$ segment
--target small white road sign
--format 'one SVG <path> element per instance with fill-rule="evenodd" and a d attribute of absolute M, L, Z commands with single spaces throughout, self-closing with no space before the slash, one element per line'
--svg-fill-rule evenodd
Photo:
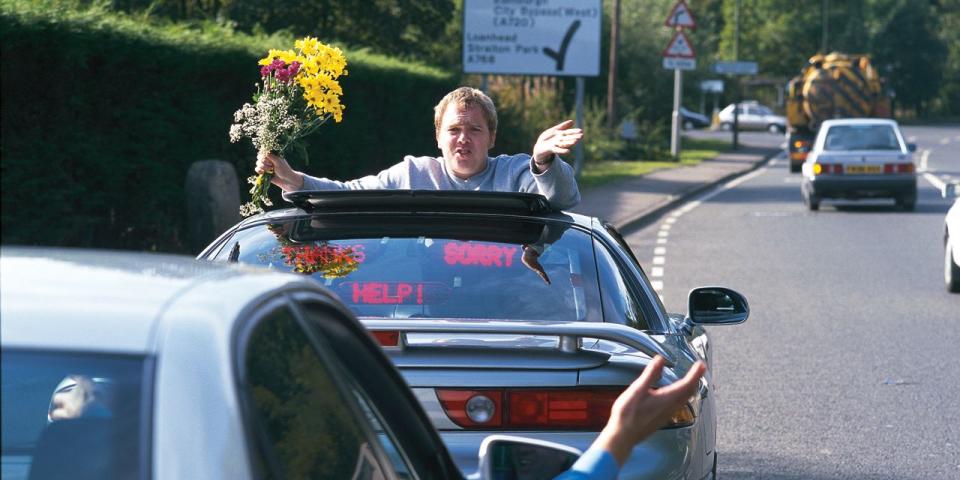
<path fill-rule="evenodd" d="M 757 62 L 747 61 L 741 61 L 733 62 L 726 61 L 722 62 L 717 62 L 713 65 L 712 69 L 714 73 L 722 74 L 743 75 L 756 75 L 758 72 L 758 66 Z"/>
<path fill-rule="evenodd" d="M 674 6 L 664 24 L 669 27 L 676 27 L 696 29 L 696 23 L 692 13 L 689 8 L 683 0 L 681 0 Z"/>
<path fill-rule="evenodd" d="M 667 57 L 663 57 L 663 68 L 677 70 L 692 70 L 696 69 L 696 58 Z"/>

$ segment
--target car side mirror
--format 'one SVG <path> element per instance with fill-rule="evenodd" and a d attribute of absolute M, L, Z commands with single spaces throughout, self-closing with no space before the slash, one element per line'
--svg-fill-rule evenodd
<path fill-rule="evenodd" d="M 551 479 L 569 469 L 583 453 L 579 449 L 547 441 L 504 435 L 490 435 L 483 440 L 479 452 L 479 467 L 480 479 L 487 480 L 525 478 L 538 478 Z"/>
<path fill-rule="evenodd" d="M 917 145 L 914 143 L 908 143 L 907 146 L 907 148 L 909 152 L 915 152 L 917 149 Z"/>
<path fill-rule="evenodd" d="M 722 287 L 699 287 L 690 291 L 688 298 L 688 318 L 692 323 L 700 325 L 729 325 L 743 323 L 749 317 L 749 306 L 745 297 L 734 290 Z"/>

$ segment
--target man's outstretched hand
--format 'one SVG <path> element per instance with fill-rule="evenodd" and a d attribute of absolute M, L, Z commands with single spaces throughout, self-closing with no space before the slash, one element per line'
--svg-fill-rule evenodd
<path fill-rule="evenodd" d="M 303 188 L 303 174 L 292 169 L 289 164 L 283 157 L 270 153 L 266 153 L 260 152 L 257 157 L 256 171 L 259 175 L 265 172 L 272 172 L 271 183 L 278 186 L 284 191 L 296 191 Z"/>
<path fill-rule="evenodd" d="M 602 448 L 610 452 L 621 466 L 625 464 L 635 445 L 666 424 L 676 410 L 682 407 L 699 388 L 699 381 L 706 369 L 705 365 L 701 360 L 694 364 L 684 378 L 667 386 L 657 389 L 652 388 L 660 378 L 664 362 L 662 357 L 656 356 L 647 366 L 642 373 L 615 401 L 607 424 L 595 441 L 593 446 Z"/>
<path fill-rule="evenodd" d="M 544 131 L 539 137 L 533 149 L 533 160 L 537 167 L 542 171 L 549 169 L 555 155 L 563 155 L 568 153 L 583 137 L 583 131 L 579 128 L 573 128 L 574 122 L 571 120 L 567 120 Z"/>
<path fill-rule="evenodd" d="M 539 261 L 540 252 L 528 245 L 523 245 L 522 250 L 523 251 L 521 259 L 523 265 L 537 274 L 546 284 L 550 285 L 551 282 L 545 270 Z"/>

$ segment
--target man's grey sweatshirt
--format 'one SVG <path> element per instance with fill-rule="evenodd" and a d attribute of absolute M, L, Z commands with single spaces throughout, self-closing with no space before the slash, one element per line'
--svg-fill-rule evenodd
<path fill-rule="evenodd" d="M 442 190 L 463 190 L 535 193 L 544 195 L 554 208 L 566 210 L 579 204 L 580 195 L 572 167 L 555 156 L 552 164 L 546 172 L 535 175 L 530 155 L 519 154 L 514 156 L 502 155 L 488 159 L 485 170 L 467 179 L 461 179 L 446 170 L 443 158 L 406 156 L 403 161 L 379 173 L 344 182 L 304 175 L 303 190 L 347 190 L 380 189 Z"/>

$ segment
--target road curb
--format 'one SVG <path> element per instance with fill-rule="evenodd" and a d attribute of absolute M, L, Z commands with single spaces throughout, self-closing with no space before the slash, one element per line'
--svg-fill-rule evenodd
<path fill-rule="evenodd" d="M 710 182 L 706 182 L 681 193 L 666 196 L 664 200 L 657 205 L 640 210 L 636 215 L 614 226 L 624 234 L 643 227 L 655 222 L 668 211 L 696 196 L 721 184 L 732 180 L 754 171 L 766 165 L 772 159 L 780 154 L 783 150 L 772 150 L 768 154 L 748 168 L 743 170 L 731 173 Z"/>

